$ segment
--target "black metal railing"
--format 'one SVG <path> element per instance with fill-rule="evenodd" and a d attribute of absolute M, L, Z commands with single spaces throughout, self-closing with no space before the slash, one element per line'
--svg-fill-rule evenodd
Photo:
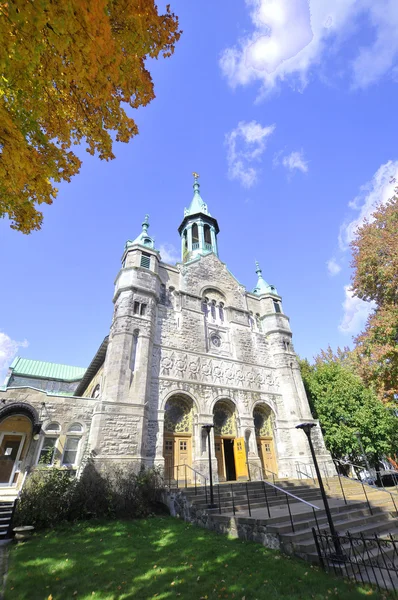
<path fill-rule="evenodd" d="M 294 518 L 302 519 L 305 513 L 292 511 L 292 504 L 296 503 L 307 506 L 312 514 L 317 528 L 319 528 L 317 513 L 323 509 L 264 479 L 258 482 L 261 486 L 263 497 L 261 503 L 265 501 L 265 507 L 267 512 L 268 518 L 272 518 L 272 506 L 278 506 L 278 517 L 280 514 L 280 508 L 286 506 L 290 522 L 292 531 L 295 532 Z M 230 512 L 231 508 L 234 516 L 239 512 L 246 513 L 251 517 L 255 501 L 260 502 L 259 487 L 252 488 L 249 482 L 241 483 L 240 492 L 243 486 L 244 493 L 238 496 L 239 486 L 232 484 L 229 486 L 230 494 L 227 492 L 228 486 L 218 484 L 217 486 L 218 507 L 217 507 L 219 514 Z M 254 498 L 252 494 L 256 494 Z"/>
<path fill-rule="evenodd" d="M 346 535 L 338 534 L 334 537 L 328 532 L 313 528 L 312 530 L 320 564 L 324 570 L 353 579 L 359 583 L 366 583 L 375 585 L 380 589 L 388 589 L 398 593 L 398 541 L 391 536 L 381 537 L 376 534 L 370 537 L 366 537 L 362 534 L 353 536 L 349 531 Z M 335 538 L 338 538 L 342 551 L 342 556 L 337 558 L 335 552 Z"/>
<path fill-rule="evenodd" d="M 175 486 L 178 490 L 180 485 L 179 477 L 182 473 L 183 481 L 183 487 L 188 488 L 189 486 L 193 486 L 195 491 L 196 496 L 199 490 L 203 485 L 207 504 L 208 487 L 207 478 L 203 474 L 186 464 L 181 465 L 175 465 L 174 468 L 169 470 L 169 488 L 173 487 L 171 483 L 172 481 L 175 482 Z M 173 471 L 176 476 L 175 479 L 171 477 L 171 471 Z M 202 485 L 200 482 L 202 479 Z M 189 470 L 187 473 L 187 469 Z"/>
<path fill-rule="evenodd" d="M 264 467 L 250 461 L 248 461 L 247 463 L 249 481 L 252 481 L 252 476 L 254 471 L 254 476 L 256 480 L 256 475 L 259 475 L 260 480 L 268 479 L 268 475 L 270 475 L 274 484 L 275 484 L 275 480 L 278 478 L 278 474 Z"/>
<path fill-rule="evenodd" d="M 392 492 L 383 487 L 377 487 L 376 485 L 366 482 L 361 478 L 355 479 L 346 475 L 341 474 L 338 467 L 348 467 L 366 471 L 364 467 L 350 463 L 335 460 L 334 462 L 336 467 L 338 477 L 341 491 L 345 504 L 347 504 L 347 498 L 352 490 L 345 490 L 343 482 L 346 482 L 358 484 L 363 494 L 369 510 L 372 515 L 373 513 L 372 506 L 369 499 L 372 493 L 379 492 L 383 492 L 389 495 L 391 501 L 394 507 L 395 514 L 397 515 L 398 498 L 396 492 Z"/>

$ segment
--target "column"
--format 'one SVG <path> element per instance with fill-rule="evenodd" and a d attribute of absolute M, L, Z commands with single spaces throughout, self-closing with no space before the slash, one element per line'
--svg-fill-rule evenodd
<path fill-rule="evenodd" d="M 215 229 L 213 225 L 211 225 L 210 228 L 211 237 L 213 252 L 218 256 L 217 242 L 216 239 Z"/>
<path fill-rule="evenodd" d="M 204 252 L 204 226 L 203 221 L 199 221 L 198 224 L 198 229 L 199 243 L 199 247 L 200 251 Z"/>
<path fill-rule="evenodd" d="M 187 225 L 187 234 L 188 252 L 191 253 L 192 251 L 192 223 Z"/>

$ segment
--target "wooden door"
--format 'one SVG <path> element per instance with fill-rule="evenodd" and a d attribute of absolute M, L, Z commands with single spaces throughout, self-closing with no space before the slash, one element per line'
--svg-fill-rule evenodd
<path fill-rule="evenodd" d="M 190 482 L 192 478 L 192 473 L 190 468 L 185 469 L 183 465 L 191 466 L 191 436 L 179 436 L 171 435 L 169 436 L 165 436 L 164 443 L 164 448 L 165 470 L 166 480 L 172 479 L 177 480 L 177 479 L 185 481 L 185 471 L 187 482 Z"/>
<path fill-rule="evenodd" d="M 248 479 L 247 460 L 245 442 L 244 438 L 235 438 L 234 441 L 234 455 L 235 461 L 236 479 Z"/>
<path fill-rule="evenodd" d="M 275 456 L 273 439 L 271 437 L 267 438 L 257 438 L 257 443 L 259 455 L 264 469 L 265 471 L 264 476 L 267 478 L 271 477 L 271 473 L 269 471 L 276 473 L 277 469 L 276 457 Z"/>
<path fill-rule="evenodd" d="M 12 484 L 11 479 L 16 461 L 18 457 L 22 441 L 22 435 L 9 435 L 5 434 L 0 447 L 0 484 Z"/>
<path fill-rule="evenodd" d="M 164 443 L 164 448 L 165 470 L 165 477 L 167 481 L 174 478 L 174 436 L 165 436 Z"/>
<path fill-rule="evenodd" d="M 218 475 L 219 481 L 225 481 L 226 477 L 225 472 L 225 465 L 223 447 L 223 441 L 221 437 L 215 437 L 215 454 L 217 461 L 218 471 Z"/>

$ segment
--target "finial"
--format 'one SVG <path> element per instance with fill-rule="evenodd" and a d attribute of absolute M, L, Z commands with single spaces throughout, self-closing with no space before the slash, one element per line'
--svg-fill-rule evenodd
<path fill-rule="evenodd" d="M 147 214 L 146 213 L 145 218 L 142 224 L 143 231 L 146 233 L 148 229 L 149 225 L 149 215 Z"/>
<path fill-rule="evenodd" d="M 258 261 L 255 261 L 256 267 L 256 272 L 260 278 L 261 274 L 262 276 L 262 269 L 261 269 Z"/>
<path fill-rule="evenodd" d="M 194 187 L 194 194 L 200 194 L 199 190 L 200 186 L 199 181 L 198 183 L 199 174 L 195 172 L 193 172 L 194 180 L 193 189 Z"/>

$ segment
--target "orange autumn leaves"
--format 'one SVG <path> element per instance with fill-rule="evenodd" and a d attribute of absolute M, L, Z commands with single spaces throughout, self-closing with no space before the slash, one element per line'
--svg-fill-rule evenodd
<path fill-rule="evenodd" d="M 358 230 L 352 243 L 354 275 L 352 285 L 354 295 L 364 300 L 375 302 L 376 308 L 368 319 L 365 330 L 355 339 L 356 345 L 354 355 L 356 359 L 356 369 L 366 384 L 374 386 L 382 400 L 387 403 L 396 401 L 398 390 L 398 198 L 396 194 L 391 200 L 377 208 L 370 221 L 366 221 Z"/>
<path fill-rule="evenodd" d="M 42 215 L 36 208 L 42 203 L 51 204 L 57 193 L 54 182 L 67 181 L 80 170 L 81 162 L 71 150 L 72 144 L 86 143 L 88 152 L 106 160 L 113 159 L 111 131 L 117 141 L 128 142 L 138 131 L 136 124 L 125 112 L 124 106 L 135 108 L 147 105 L 155 96 L 151 76 L 145 65 L 146 58 L 170 57 L 181 34 L 176 16 L 167 8 L 165 14 L 159 14 L 154 0 L 65 0 L 54 2 L 50 0 L 16 0 L 7 3 L 0 0 L 0 161 L 0 216 L 8 215 L 14 228 L 26 234 L 41 227 Z"/>

